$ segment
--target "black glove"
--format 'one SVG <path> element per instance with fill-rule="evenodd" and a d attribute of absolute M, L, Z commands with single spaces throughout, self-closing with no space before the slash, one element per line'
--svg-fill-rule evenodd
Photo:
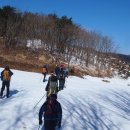
<path fill-rule="evenodd" d="M 42 120 L 39 120 L 39 125 L 43 124 L 42 123 Z"/>

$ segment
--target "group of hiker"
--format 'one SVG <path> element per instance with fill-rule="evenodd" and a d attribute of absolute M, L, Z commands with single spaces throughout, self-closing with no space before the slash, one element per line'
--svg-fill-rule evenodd
<path fill-rule="evenodd" d="M 45 91 L 47 91 L 46 98 L 47 96 L 46 100 L 41 107 L 39 113 L 39 125 L 43 124 L 42 123 L 42 116 L 44 116 L 44 130 L 55 130 L 56 127 L 60 128 L 61 127 L 62 113 L 62 109 L 61 105 L 57 100 L 57 96 L 59 91 L 63 90 L 65 86 L 65 78 L 68 77 L 68 69 L 63 65 L 56 65 L 55 69 L 51 71 L 51 74 L 48 80 L 47 84 L 45 88 Z M 43 68 L 43 73 L 42 71 L 43 77 L 43 82 L 47 81 L 46 80 L 46 76 L 48 72 L 47 65 L 44 65 Z"/>
<path fill-rule="evenodd" d="M 52 72 L 51 70 L 51 75 L 49 77 L 47 84 L 45 88 L 45 91 L 47 91 L 46 100 L 41 107 L 39 111 L 39 125 L 42 125 L 42 117 L 44 117 L 44 130 L 55 130 L 57 126 L 59 128 L 61 127 L 62 113 L 62 109 L 61 105 L 57 100 L 58 92 L 64 89 L 65 85 L 65 78 L 68 77 L 68 68 L 67 68 L 63 65 L 56 65 L 55 69 Z M 3 97 L 3 93 L 6 87 L 6 97 L 9 98 L 10 94 L 10 83 L 11 77 L 13 74 L 14 73 L 10 70 L 9 66 L 6 66 L 4 70 L 1 73 L 2 87 L 0 93 L 0 97 Z M 44 70 L 42 72 L 43 76 L 43 82 L 47 81 L 46 78 L 47 73 L 48 75 L 48 69 L 47 65 L 44 65 L 42 69 Z"/>
<path fill-rule="evenodd" d="M 68 77 L 68 70 L 63 66 L 65 65 L 56 65 L 55 69 L 52 72 L 51 70 L 51 74 L 49 78 L 46 86 L 45 91 L 47 91 L 47 96 L 46 100 L 41 107 L 39 113 L 39 125 L 43 124 L 42 123 L 42 116 L 44 116 L 44 130 L 55 130 L 56 127 L 60 128 L 61 127 L 62 113 L 62 109 L 61 105 L 57 100 L 57 96 L 59 91 L 63 90 L 65 85 L 65 78 Z M 48 72 L 47 65 L 44 65 L 43 68 L 43 73 L 42 71 L 43 77 L 43 82 L 47 81 L 46 80 L 46 76 Z"/>
<path fill-rule="evenodd" d="M 65 78 L 68 77 L 68 69 L 63 65 L 58 66 L 60 65 L 56 65 L 55 69 L 51 71 L 51 74 L 48 80 L 48 81 L 47 85 L 45 89 L 47 92 L 47 96 L 49 96 L 51 94 L 55 94 L 59 91 L 64 89 L 65 85 Z M 43 67 L 43 71 L 42 73 L 44 77 L 43 78 L 43 82 L 47 81 L 46 80 L 46 76 L 48 72 L 47 65 L 44 65 Z"/>
<path fill-rule="evenodd" d="M 49 78 L 46 86 L 45 91 L 47 91 L 47 99 L 40 109 L 39 114 L 39 125 L 43 124 L 42 123 L 42 118 L 44 112 L 44 130 L 55 130 L 56 127 L 60 128 L 61 127 L 62 113 L 62 109 L 61 105 L 57 100 L 57 96 L 59 91 L 63 90 L 65 86 L 65 81 L 66 77 L 68 77 L 69 70 L 62 64 L 60 65 L 56 65 L 55 69 L 51 71 L 51 74 Z M 48 72 L 47 65 L 44 65 L 43 68 L 43 73 L 42 73 L 44 77 L 43 78 L 43 82 L 44 82 L 47 80 L 45 79 Z M 75 71 L 73 70 L 72 70 L 73 72 Z"/>

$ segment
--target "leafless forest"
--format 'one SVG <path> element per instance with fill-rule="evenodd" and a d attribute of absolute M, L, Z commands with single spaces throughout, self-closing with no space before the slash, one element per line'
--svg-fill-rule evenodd
<path fill-rule="evenodd" d="M 74 23 L 72 19 L 73 18 L 69 18 L 66 16 L 58 17 L 57 14 L 50 14 L 46 15 L 42 14 L 36 14 L 29 12 L 21 12 L 16 9 L 16 8 L 8 6 L 3 6 L 5 7 L 0 8 L 0 37 L 2 42 L 1 43 L 1 50 L 15 51 L 18 50 L 23 49 L 28 51 L 30 50 L 34 53 L 39 53 L 41 54 L 51 56 L 48 58 L 52 58 L 53 62 L 59 62 L 59 60 L 61 60 L 65 62 L 69 65 L 70 65 L 72 60 L 75 60 L 75 62 L 79 62 L 79 64 L 86 67 L 87 68 L 92 67 L 96 70 L 98 71 L 105 70 L 105 71 L 110 69 L 111 63 L 111 54 L 115 53 L 116 49 L 115 45 L 111 38 L 107 36 L 103 36 L 103 35 L 95 31 L 94 30 L 90 31 L 81 27 L 81 26 Z M 29 43 L 29 45 L 26 44 Z"/>

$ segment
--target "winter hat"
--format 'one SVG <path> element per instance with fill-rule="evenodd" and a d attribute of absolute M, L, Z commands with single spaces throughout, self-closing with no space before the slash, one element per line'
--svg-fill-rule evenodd
<path fill-rule="evenodd" d="M 6 65 L 5 70 L 9 70 L 9 66 L 7 66 Z"/>

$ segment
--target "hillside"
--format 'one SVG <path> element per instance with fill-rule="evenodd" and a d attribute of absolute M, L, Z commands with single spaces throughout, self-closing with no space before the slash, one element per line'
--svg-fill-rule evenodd
<path fill-rule="evenodd" d="M 77 75 L 83 76 L 82 72 L 83 73 L 95 76 L 111 76 L 111 69 L 109 65 L 109 61 L 110 59 L 109 54 L 115 51 L 115 46 L 113 40 L 109 36 L 105 36 L 100 33 L 93 30 L 85 29 L 83 28 L 66 15 L 62 16 L 58 16 L 57 14 L 40 14 L 42 13 L 37 14 L 30 12 L 22 12 L 13 7 L 9 6 L 5 6 L 0 8 L 0 16 L 1 22 L 0 35 L 1 57 L 0 55 L 2 61 L 1 66 L 5 66 L 5 64 L 9 64 L 13 68 L 22 68 L 19 70 L 26 70 L 39 72 L 39 68 L 44 64 L 48 64 L 50 69 L 54 69 L 55 64 L 65 64 L 72 67 L 74 65 L 78 73 Z M 4 50 L 7 53 L 3 53 Z M 72 60 L 73 64 L 70 64 Z"/>
<path fill-rule="evenodd" d="M 41 73 L 43 65 L 47 64 L 49 72 L 55 68 L 56 64 L 63 64 L 67 67 L 68 67 L 68 63 L 62 56 L 62 55 L 51 54 L 50 52 L 43 49 L 37 48 L 39 49 L 34 48 L 25 46 L 26 47 L 20 46 L 12 48 L 9 49 L 5 48 L 4 43 L 1 39 L 0 41 L 0 66 L 2 67 L 6 67 L 4 66 L 9 65 L 11 68 L 21 70 L 33 72 L 37 72 Z M 129 70 L 129 66 L 130 62 L 129 63 L 130 57 L 129 55 L 117 54 L 113 54 L 104 62 L 105 65 L 101 66 L 100 63 L 101 65 L 100 61 L 97 65 L 94 65 L 92 62 L 92 66 L 90 63 L 89 67 L 86 66 L 84 62 L 85 62 L 84 59 L 78 59 L 78 61 L 76 57 L 70 59 L 69 66 L 70 68 L 74 66 L 76 71 L 75 70 L 75 75 L 82 77 L 85 75 L 89 75 L 99 77 L 112 77 L 114 73 L 114 71 L 117 71 L 118 74 L 122 74 L 126 75 L 122 77 L 127 77 L 127 74 Z M 109 60 L 108 63 L 107 65 L 107 60 Z"/>
<path fill-rule="evenodd" d="M 0 66 L 4 68 L 7 64 L 8 66 L 9 64 L 10 68 L 21 70 L 33 72 L 37 72 L 41 73 L 43 65 L 47 64 L 49 72 L 55 68 L 56 64 L 64 64 L 67 68 L 68 66 L 67 62 L 66 62 L 60 57 L 59 56 L 57 61 L 57 56 L 51 54 L 44 50 L 45 51 L 38 49 L 40 50 L 33 50 L 32 48 L 24 47 L 19 47 L 11 49 L 12 48 L 8 49 L 4 48 L 4 44 L 1 40 L 0 42 Z M 82 77 L 84 75 L 88 74 L 90 75 L 97 76 L 99 75 L 96 71 L 92 69 L 84 68 L 82 66 L 78 66 L 73 64 L 71 65 L 70 63 L 69 67 L 75 66 L 76 70 L 75 75 Z M 100 74 L 100 77 L 102 75 L 104 74 Z M 74 62 L 76 63 L 75 60 Z"/>
<path fill-rule="evenodd" d="M 34 72 L 41 72 L 41 69 L 44 64 L 48 64 L 48 63 L 52 62 L 51 59 L 49 61 L 49 56 L 45 54 L 40 54 L 40 52 L 36 52 L 27 48 L 11 49 L 5 49 L 1 48 L 0 51 L 0 66 L 2 67 L 6 67 L 4 66 L 9 65 L 11 68 L 20 70 L 24 70 Z"/>

